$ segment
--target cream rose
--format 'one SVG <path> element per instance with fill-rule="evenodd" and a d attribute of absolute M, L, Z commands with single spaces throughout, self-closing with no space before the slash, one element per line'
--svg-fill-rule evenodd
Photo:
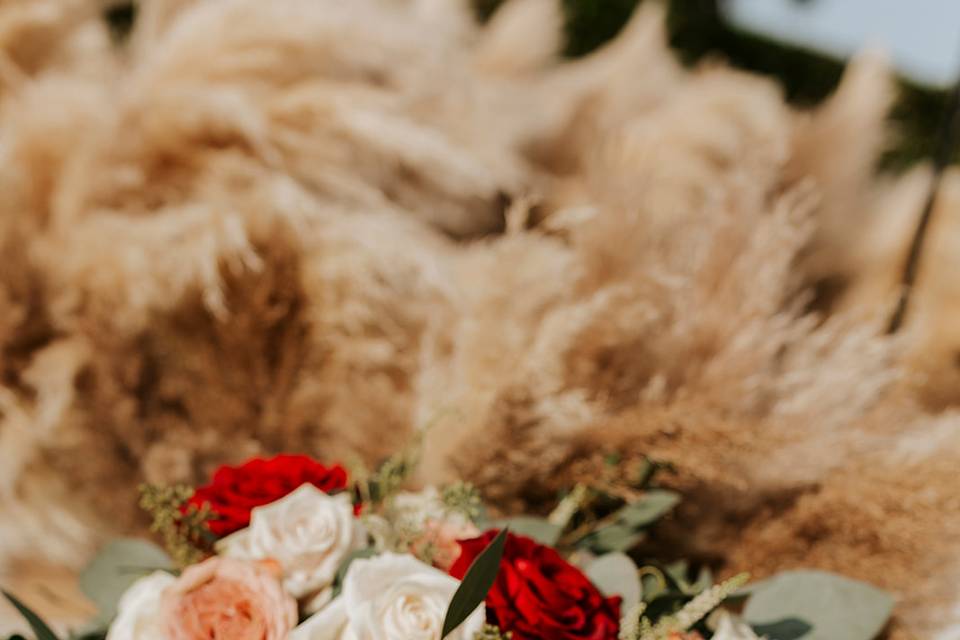
<path fill-rule="evenodd" d="M 291 633 L 290 640 L 439 640 L 447 608 L 458 586 L 459 581 L 407 554 L 386 553 L 371 559 L 357 560 L 352 563 L 344 580 L 342 593 L 324 609 L 304 622 Z M 472 640 L 484 623 L 485 613 L 482 604 L 460 627 L 448 636 L 448 640 Z"/>
<path fill-rule="evenodd" d="M 218 553 L 228 557 L 257 560 L 272 559 L 280 564 L 283 574 L 283 584 L 288 593 L 299 599 L 310 598 L 314 607 L 324 603 L 328 597 L 338 568 L 347 555 L 365 545 L 366 535 L 362 526 L 355 516 L 349 495 L 342 493 L 332 497 L 310 484 L 305 484 L 283 498 L 268 505 L 253 509 L 250 526 L 220 541 L 217 545 Z"/>
<path fill-rule="evenodd" d="M 136 581 L 123 595 L 118 604 L 118 613 L 107 634 L 107 640 L 166 640 L 165 628 L 159 612 L 162 595 L 165 589 L 177 581 L 173 575 L 162 571 L 157 571 Z"/>

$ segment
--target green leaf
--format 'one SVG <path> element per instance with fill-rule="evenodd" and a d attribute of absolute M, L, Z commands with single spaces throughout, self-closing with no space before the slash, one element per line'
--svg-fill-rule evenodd
<path fill-rule="evenodd" d="M 660 576 L 649 573 L 643 573 L 641 576 L 641 593 L 645 602 L 649 603 L 670 591 L 670 585 Z"/>
<path fill-rule="evenodd" d="M 491 542 L 472 562 L 452 599 L 445 616 L 441 637 L 444 638 L 466 620 L 473 611 L 484 601 L 498 574 L 509 529 L 503 528 Z"/>
<path fill-rule="evenodd" d="M 620 523 L 607 526 L 597 530 L 583 538 L 578 544 L 600 554 L 608 552 L 624 552 L 630 550 L 642 541 L 647 536 L 644 532 L 636 530 Z"/>
<path fill-rule="evenodd" d="M 699 594 L 709 587 L 713 585 L 712 573 L 708 567 L 703 567 L 699 572 L 695 581 L 691 582 L 689 578 L 690 572 L 689 563 L 685 560 L 680 560 L 663 567 L 663 573 L 672 587 L 681 593 L 688 596 L 694 596 Z"/>
<path fill-rule="evenodd" d="M 347 555 L 343 561 L 341 561 L 334 578 L 332 595 L 335 597 L 341 592 L 343 583 L 350 566 L 354 560 L 370 558 L 377 554 L 376 549 L 369 547 L 353 551 Z"/>
<path fill-rule="evenodd" d="M 788 618 L 772 623 L 752 625 L 752 628 L 756 635 L 771 640 L 797 640 L 804 637 L 813 627 L 809 624 L 801 620 L 794 618 Z"/>
<path fill-rule="evenodd" d="M 891 595 L 865 583 L 821 571 L 800 570 L 781 573 L 756 585 L 744 609 L 744 617 L 751 625 L 761 625 L 789 618 L 796 618 L 812 625 L 811 629 L 799 638 L 806 640 L 872 640 L 883 630 L 891 614 L 894 601 Z"/>
<path fill-rule="evenodd" d="M 689 570 L 689 565 L 687 561 L 682 559 L 662 567 L 664 574 L 672 584 L 672 586 L 685 595 L 691 595 L 691 586 L 687 578 Z"/>
<path fill-rule="evenodd" d="M 36 636 L 37 640 L 59 640 L 46 623 L 35 613 L 10 593 L 5 590 L 0 590 L 5 598 L 15 607 L 24 618 Z"/>
<path fill-rule="evenodd" d="M 672 491 L 660 490 L 652 490 L 647 492 L 638 500 L 622 508 L 617 514 L 616 520 L 635 528 L 648 526 L 670 511 L 680 500 L 680 495 Z"/>
<path fill-rule="evenodd" d="M 613 516 L 611 524 L 597 529 L 580 540 L 577 544 L 599 553 L 619 551 L 627 551 L 641 542 L 645 536 L 643 530 L 673 508 L 680 499 L 679 493 L 663 490 L 651 490 L 643 495 L 640 499 L 619 509 Z"/>
<path fill-rule="evenodd" d="M 108 623 L 115 617 L 117 604 L 120 598 L 134 582 L 148 573 L 157 570 L 173 570 L 173 565 L 169 557 L 160 547 L 143 540 L 126 538 L 113 540 L 107 544 L 81 574 L 79 581 L 81 589 L 98 607 L 98 614 L 94 623 L 104 625 Z"/>
<path fill-rule="evenodd" d="M 501 519 L 494 522 L 493 528 L 509 528 L 512 533 L 529 537 L 544 545 L 549 546 L 555 545 L 563 529 L 543 518 L 532 516 L 517 516 L 511 518 Z"/>
<path fill-rule="evenodd" d="M 690 590 L 691 594 L 698 594 L 705 590 L 713 585 L 713 574 L 709 567 L 702 567 L 695 582 L 690 585 Z"/>
<path fill-rule="evenodd" d="M 614 552 L 600 557 L 587 566 L 584 572 L 591 581 L 607 596 L 620 595 L 623 600 L 621 607 L 621 611 L 628 611 L 641 600 L 642 589 L 637 567 L 631 558 L 624 553 Z"/>

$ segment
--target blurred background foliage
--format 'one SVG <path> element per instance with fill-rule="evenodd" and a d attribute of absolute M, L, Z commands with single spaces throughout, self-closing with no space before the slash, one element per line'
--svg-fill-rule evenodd
<path fill-rule="evenodd" d="M 843 72 L 844 61 L 737 29 L 723 20 L 718 4 L 720 0 L 658 0 L 667 2 L 670 41 L 680 59 L 690 66 L 707 57 L 720 58 L 737 67 L 776 78 L 782 86 L 787 100 L 800 107 L 814 106 L 834 90 Z M 900 170 L 933 155 L 943 111 L 948 100 L 947 91 L 921 86 L 900 77 L 898 98 L 890 117 L 895 135 L 890 148 L 881 161 L 881 167 L 888 170 Z M 566 55 L 574 57 L 589 53 L 616 35 L 642 0 L 563 0 L 567 15 L 566 26 L 567 36 Z M 135 3 L 121 2 L 111 7 L 105 15 L 119 40 L 128 32 L 135 19 Z M 478 14 L 482 19 L 488 18 L 504 0 L 473 0 Z"/>

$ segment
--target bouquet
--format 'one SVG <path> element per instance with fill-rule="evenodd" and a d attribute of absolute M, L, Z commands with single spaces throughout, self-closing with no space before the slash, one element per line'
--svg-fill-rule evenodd
<path fill-rule="evenodd" d="M 417 457 L 408 450 L 388 460 L 376 471 L 325 464 L 301 455 L 282 455 L 219 468 L 205 486 L 141 486 L 141 505 L 153 516 L 152 528 L 166 548 L 134 539 L 117 540 L 107 546 L 81 577 L 82 586 L 101 611 L 88 630 L 71 638 L 118 640 L 696 640 L 739 640 L 813 638 L 868 640 L 881 632 L 891 611 L 891 597 L 870 586 L 823 572 L 793 571 L 748 587 L 745 574 L 716 583 L 706 567 L 693 574 L 686 562 L 663 563 L 639 555 L 638 548 L 657 520 L 669 514 L 681 496 L 656 484 L 663 465 L 645 459 L 624 475 L 621 465 L 612 465 L 610 474 L 571 487 L 544 517 L 524 515 L 500 518 L 485 507 L 478 492 L 466 482 L 412 491 L 403 490 Z M 55 640 L 59 636 L 13 594 L 3 592 L 23 614 L 39 640 Z"/>

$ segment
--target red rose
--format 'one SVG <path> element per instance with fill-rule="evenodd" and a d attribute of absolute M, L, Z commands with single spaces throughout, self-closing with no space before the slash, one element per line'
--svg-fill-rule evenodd
<path fill-rule="evenodd" d="M 508 534 L 498 576 L 485 601 L 488 622 L 513 633 L 513 640 L 617 640 L 621 597 L 605 598 L 581 571 L 567 562 L 553 549 L 539 544 L 527 537 Z M 471 563 L 496 536 L 497 530 L 492 530 L 476 538 L 460 541 L 462 553 L 449 572 L 455 577 L 462 580 Z"/>
<path fill-rule="evenodd" d="M 187 504 L 199 507 L 207 503 L 216 517 L 208 522 L 211 532 L 220 538 L 248 526 L 253 508 L 271 503 L 289 494 L 303 484 L 310 483 L 325 492 L 332 493 L 347 488 L 347 474 L 344 468 L 338 465 L 327 467 L 304 455 L 279 455 L 270 459 L 253 459 L 238 467 L 222 466 L 217 469 L 210 484 L 197 489 Z"/>

